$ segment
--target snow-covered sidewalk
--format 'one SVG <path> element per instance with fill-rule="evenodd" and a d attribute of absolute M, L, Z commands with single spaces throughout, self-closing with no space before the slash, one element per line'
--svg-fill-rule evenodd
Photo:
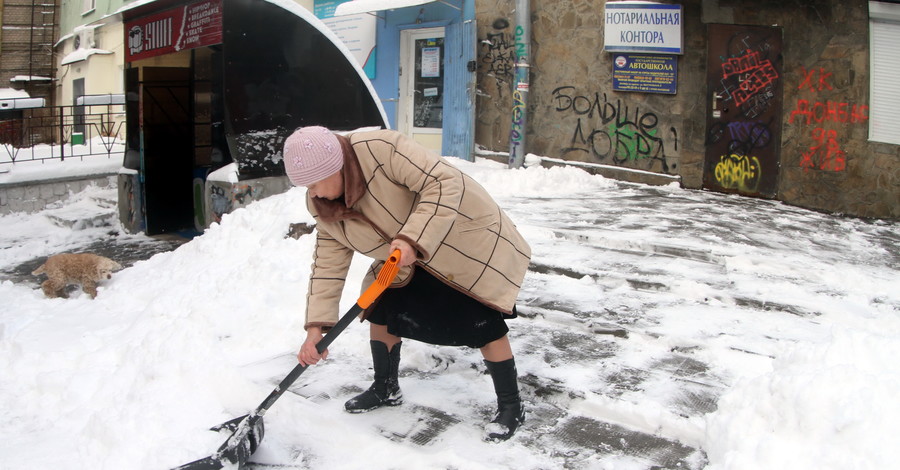
<path fill-rule="evenodd" d="M 612 181 L 571 168 L 508 170 L 493 162 L 457 163 L 497 197 L 532 245 L 535 254 L 519 302 L 520 318 L 509 322 L 529 415 L 523 430 L 503 445 L 481 442 L 481 426 L 491 418 L 494 396 L 478 351 L 405 342 L 400 370 L 405 405 L 356 416 L 341 411 L 344 400 L 368 386 L 371 376 L 366 326 L 355 323 L 333 344 L 328 362 L 309 369 L 266 415 L 266 436 L 253 461 L 309 468 L 476 469 L 641 469 L 654 468 L 763 469 L 882 469 L 899 461 L 892 428 L 900 415 L 900 370 L 893 362 L 900 352 L 900 228 L 897 223 L 828 216 L 765 200 Z M 294 365 L 293 353 L 302 341 L 303 310 L 313 237 L 286 238 L 289 223 L 312 222 L 298 188 L 233 212 L 193 241 L 124 269 L 102 286 L 96 301 L 80 294 L 71 299 L 44 299 L 35 282 L 0 282 L 0 469 L 166 469 L 208 455 L 224 438 L 205 429 L 252 410 Z M 6 269 L 110 236 L 110 228 L 76 230 L 54 226 L 45 214 L 0 216 L 0 268 Z M 367 260 L 357 258 L 343 296 L 346 309 L 354 302 Z"/>

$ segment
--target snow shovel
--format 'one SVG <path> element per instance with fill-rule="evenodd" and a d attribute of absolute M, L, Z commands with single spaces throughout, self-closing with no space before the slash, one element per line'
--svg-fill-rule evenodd
<path fill-rule="evenodd" d="M 298 363 L 258 407 L 250 413 L 211 428 L 215 431 L 225 430 L 233 432 L 213 455 L 177 467 L 172 470 L 203 470 L 222 469 L 227 465 L 231 468 L 241 468 L 258 447 L 264 434 L 263 416 L 269 408 L 293 383 L 308 367 Z M 348 325 L 383 293 L 396 277 L 399 269 L 400 251 L 396 249 L 387 260 L 375 280 L 361 295 L 354 306 L 341 317 L 316 346 L 320 355 Z"/>

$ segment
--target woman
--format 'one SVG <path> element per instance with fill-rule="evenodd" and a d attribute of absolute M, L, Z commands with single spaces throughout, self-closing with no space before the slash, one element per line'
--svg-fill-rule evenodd
<path fill-rule="evenodd" d="M 433 344 L 464 345 L 480 349 L 497 393 L 498 412 L 484 435 L 489 440 L 507 440 L 524 421 L 525 413 L 518 389 L 517 373 L 504 318 L 515 318 L 515 301 L 530 260 L 530 248 L 507 216 L 480 185 L 444 160 L 398 132 L 387 130 L 354 133 L 344 138 L 323 127 L 304 127 L 294 132 L 284 143 L 285 172 L 294 185 L 307 187 L 307 207 L 317 222 L 317 236 L 307 301 L 306 338 L 297 356 L 300 363 L 311 366 L 327 356 L 327 350 L 320 356 L 315 347 L 327 330 L 337 322 L 340 297 L 354 251 L 375 259 L 362 285 L 369 285 L 385 260 L 394 250 L 401 250 L 399 278 L 364 315 L 370 325 L 370 343 L 375 374 L 373 386 L 344 404 L 348 412 L 364 412 L 383 406 L 397 406 L 403 401 L 398 382 L 401 341 L 403 337 Z"/>

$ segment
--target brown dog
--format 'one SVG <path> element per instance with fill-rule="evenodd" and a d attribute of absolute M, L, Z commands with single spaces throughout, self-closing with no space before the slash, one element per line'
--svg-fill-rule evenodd
<path fill-rule="evenodd" d="M 81 285 L 83 291 L 93 298 L 97 297 L 97 282 L 103 279 L 110 279 L 113 271 L 121 269 L 121 265 L 108 258 L 93 254 L 86 253 L 82 254 L 60 254 L 49 257 L 45 263 L 32 272 L 35 276 L 46 272 L 48 279 L 41 284 L 42 290 L 48 298 L 67 297 L 65 290 L 66 286 L 73 284 Z"/>

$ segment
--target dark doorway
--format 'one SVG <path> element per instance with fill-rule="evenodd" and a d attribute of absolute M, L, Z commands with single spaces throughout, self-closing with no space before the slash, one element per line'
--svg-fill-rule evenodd
<path fill-rule="evenodd" d="M 85 94 L 85 78 L 80 78 L 72 81 L 73 88 L 72 93 L 73 117 L 73 127 L 72 129 L 73 133 L 79 133 L 83 134 L 85 132 L 84 125 L 84 120 L 85 110 L 84 106 L 78 106 L 77 99 Z M 75 143 L 82 143 L 80 142 L 72 142 Z"/>
<path fill-rule="evenodd" d="M 707 68 L 708 86 L 706 150 L 702 186 L 712 190 L 760 197 L 773 198 L 777 195 L 777 185 L 780 168 L 780 152 L 783 80 L 782 29 L 778 27 L 711 24 L 708 28 L 708 63 Z"/>
<path fill-rule="evenodd" d="M 142 170 L 144 179 L 144 196 L 146 220 L 146 231 L 148 235 L 175 232 L 194 227 L 192 196 L 193 174 L 193 158 L 190 81 L 190 68 L 162 67 L 143 67 L 141 83 L 141 123 L 143 154 Z"/>

